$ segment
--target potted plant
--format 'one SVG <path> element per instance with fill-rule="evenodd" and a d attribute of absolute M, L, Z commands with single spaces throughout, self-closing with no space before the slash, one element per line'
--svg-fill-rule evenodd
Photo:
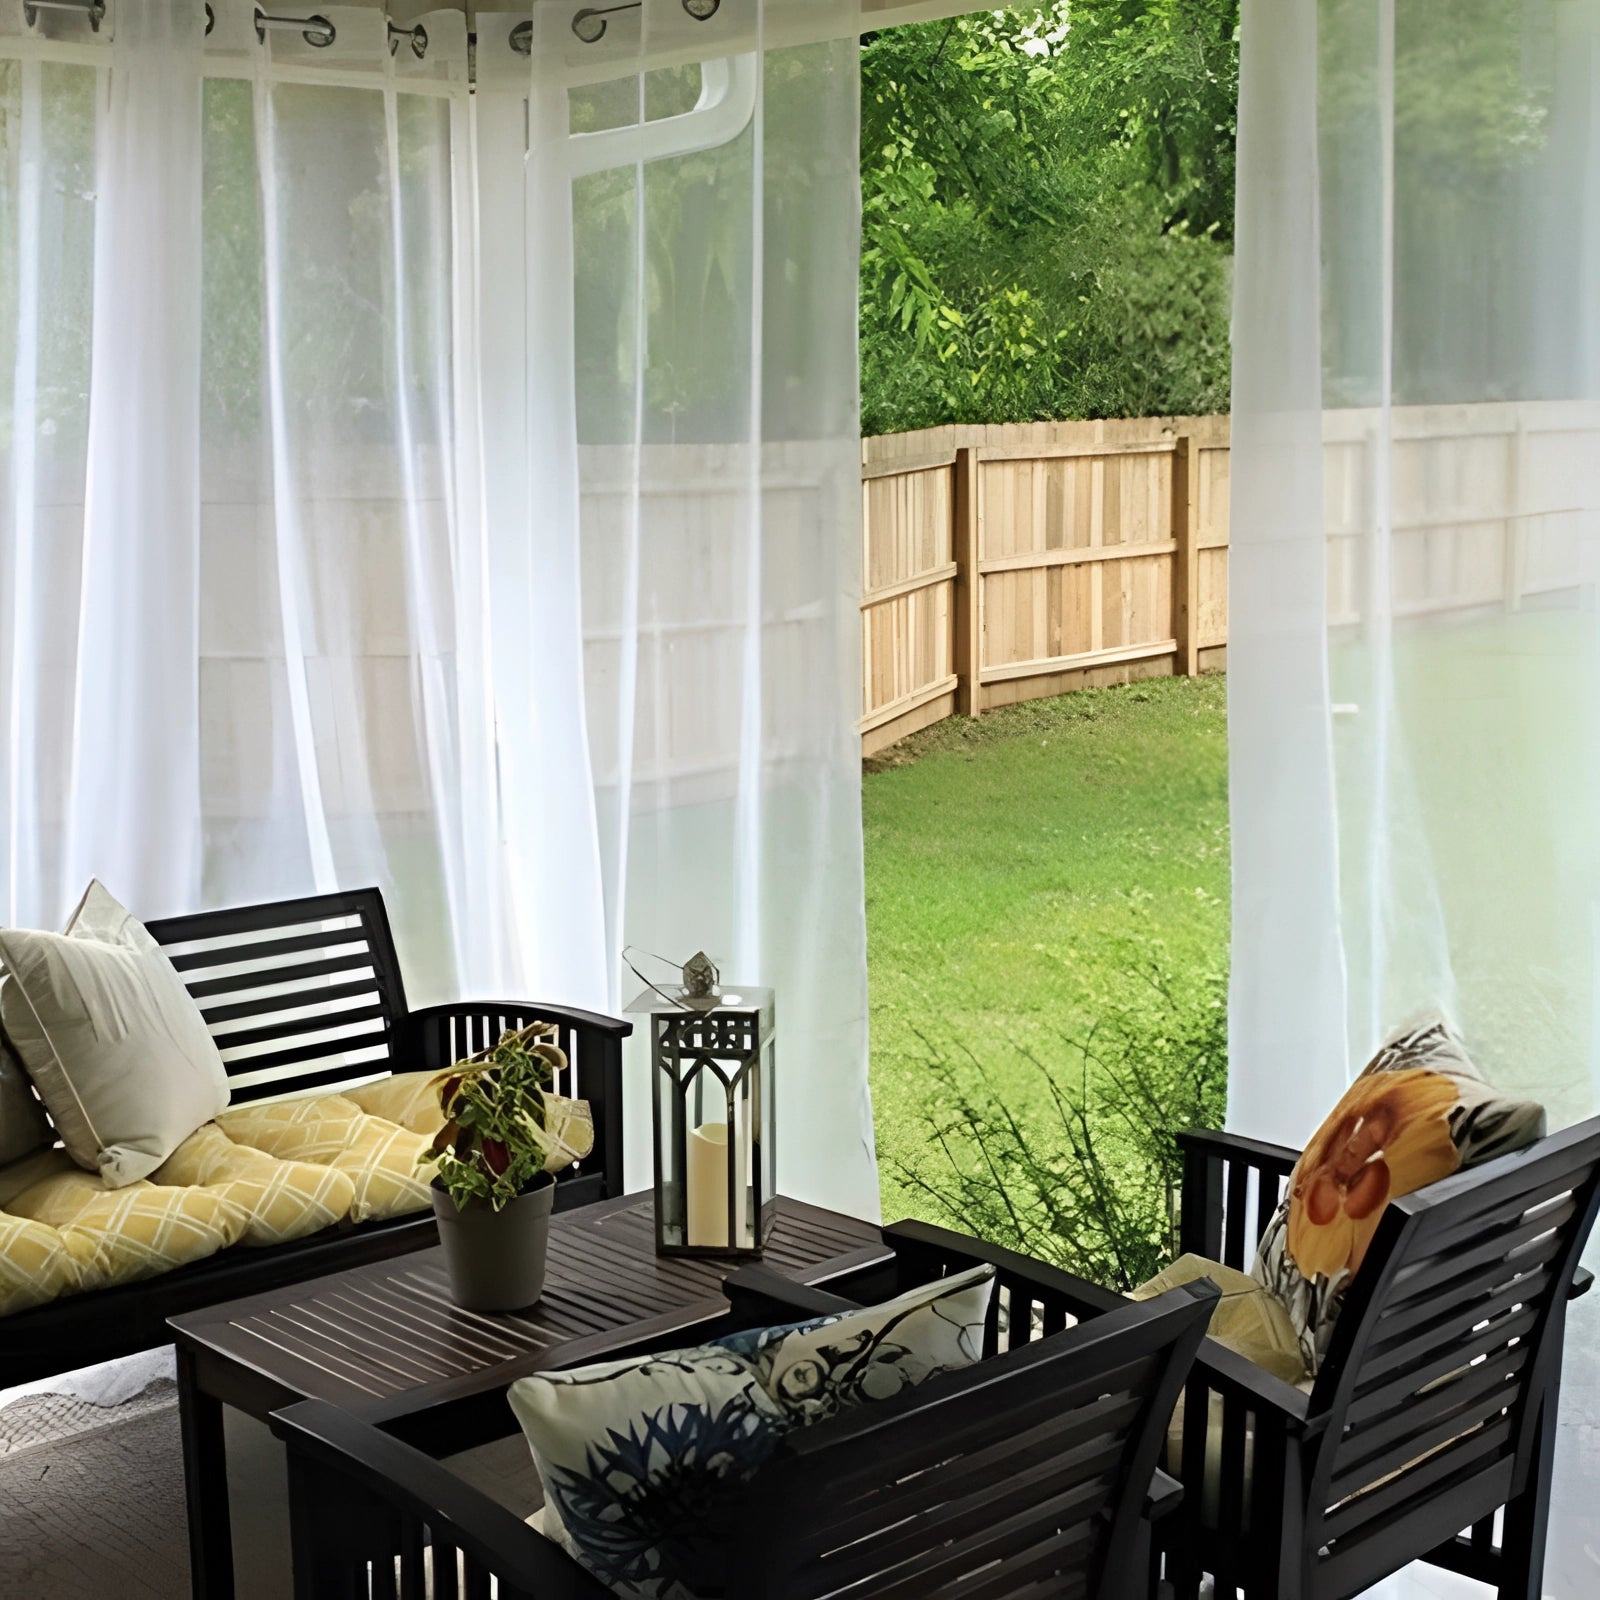
<path fill-rule="evenodd" d="M 593 1135 L 586 1107 L 552 1092 L 567 1063 L 553 1024 L 537 1022 L 519 1031 L 507 1031 L 493 1047 L 458 1063 L 436 1081 L 445 1122 L 422 1161 L 436 1163 L 432 1197 L 453 1298 L 464 1308 L 485 1311 L 516 1310 L 536 1302 L 543 1288 L 555 1173 L 589 1152 Z"/>

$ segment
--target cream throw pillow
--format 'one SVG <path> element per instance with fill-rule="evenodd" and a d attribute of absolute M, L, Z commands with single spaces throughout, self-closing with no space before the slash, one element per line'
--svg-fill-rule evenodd
<path fill-rule="evenodd" d="M 97 881 L 92 883 L 63 934 L 0 929 L 0 961 L 8 974 L 0 986 L 0 1024 L 31 1078 L 68 1153 L 81 1167 L 99 1172 L 107 1187 L 118 1188 L 149 1175 L 192 1133 L 227 1107 L 229 1090 L 223 1063 L 202 1018 L 167 957 L 147 931 Z"/>

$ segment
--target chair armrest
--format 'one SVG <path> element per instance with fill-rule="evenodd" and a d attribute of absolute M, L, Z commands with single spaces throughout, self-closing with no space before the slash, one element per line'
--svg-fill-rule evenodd
<path fill-rule="evenodd" d="M 1184 1492 L 1182 1484 L 1163 1470 L 1157 1468 L 1145 1501 L 1145 1518 L 1153 1524 L 1163 1521 L 1177 1510 L 1182 1501 Z"/>
<path fill-rule="evenodd" d="M 287 1446 L 292 1471 L 296 1458 L 308 1459 L 353 1488 L 442 1535 L 486 1571 L 543 1600 L 607 1600 L 611 1593 L 563 1550 L 486 1495 L 416 1449 L 327 1402 L 305 1401 L 270 1414 L 270 1429 Z"/>
<path fill-rule="evenodd" d="M 1025 1255 L 919 1221 L 901 1221 L 883 1228 L 883 1236 L 909 1266 L 961 1269 L 981 1264 L 993 1265 L 998 1273 L 1030 1283 L 1062 1302 L 1071 1315 L 1081 1320 L 1126 1307 L 1130 1303 L 1125 1297 Z"/>
<path fill-rule="evenodd" d="M 1291 1147 L 1216 1130 L 1190 1129 L 1176 1134 L 1176 1142 L 1186 1154 L 1191 1150 L 1264 1170 L 1286 1174 L 1298 1160 L 1301 1152 Z"/>
<path fill-rule="evenodd" d="M 1571 1285 L 1568 1292 L 1568 1301 L 1576 1300 L 1588 1292 L 1594 1285 L 1594 1274 L 1587 1269 L 1580 1266 L 1576 1271 Z"/>
<path fill-rule="evenodd" d="M 742 1327 L 754 1327 L 840 1314 L 861 1309 L 857 1302 L 797 1282 L 769 1268 L 754 1266 L 734 1270 L 723 1281 L 723 1291 L 731 1306 L 734 1320 Z"/>
<path fill-rule="evenodd" d="M 1288 1432 L 1294 1437 L 1313 1438 L 1322 1431 L 1325 1420 L 1308 1418 L 1309 1397 L 1296 1387 L 1265 1371 L 1238 1353 L 1208 1337 L 1203 1340 L 1193 1368 L 1194 1376 L 1220 1395 L 1238 1397 L 1253 1410 L 1267 1409 L 1281 1417 Z"/>

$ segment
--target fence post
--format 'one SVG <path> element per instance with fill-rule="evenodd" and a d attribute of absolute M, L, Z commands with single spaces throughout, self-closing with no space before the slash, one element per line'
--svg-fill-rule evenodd
<path fill-rule="evenodd" d="M 977 448 L 969 446 L 957 450 L 954 475 L 953 512 L 953 556 L 956 563 L 953 668 L 958 677 L 956 704 L 959 715 L 976 716 L 981 710 L 980 678 L 982 662 L 981 594 Z"/>
<path fill-rule="evenodd" d="M 1173 604 L 1173 635 L 1177 642 L 1175 673 L 1184 676 L 1196 676 L 1199 671 L 1198 531 L 1191 482 L 1193 463 L 1192 438 L 1180 435 L 1174 441 L 1171 478 L 1171 514 L 1175 552 L 1172 590 Z"/>

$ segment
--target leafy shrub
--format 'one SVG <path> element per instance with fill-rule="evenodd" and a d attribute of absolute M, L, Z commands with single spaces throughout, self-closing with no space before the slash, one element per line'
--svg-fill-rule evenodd
<path fill-rule="evenodd" d="M 1130 936 L 1125 941 L 1126 990 L 1101 997 L 1101 1020 L 1087 1038 L 1060 1037 L 1060 1058 L 1047 1062 L 1029 1047 L 1011 1045 L 1044 1078 L 1050 1111 L 1042 1116 L 1019 1111 L 995 1088 L 996 1078 L 974 1052 L 963 1047 L 954 1060 L 931 1045 L 928 1069 L 938 1087 L 937 1102 L 927 1115 L 928 1155 L 915 1163 L 895 1162 L 901 1180 L 928 1199 L 948 1225 L 1050 1262 L 1110 1288 L 1130 1289 L 1162 1270 L 1177 1253 L 1181 1159 L 1175 1135 L 1192 1126 L 1221 1126 L 1226 1092 L 1226 979 L 1218 973 L 1175 974 L 1159 941 Z"/>
<path fill-rule="evenodd" d="M 863 232 L 861 315 L 863 432 L 878 433 L 942 424 L 1225 411 L 1229 401 L 1229 321 L 1239 0 L 1071 0 L 1053 1 L 870 35 L 863 57 Z"/>

